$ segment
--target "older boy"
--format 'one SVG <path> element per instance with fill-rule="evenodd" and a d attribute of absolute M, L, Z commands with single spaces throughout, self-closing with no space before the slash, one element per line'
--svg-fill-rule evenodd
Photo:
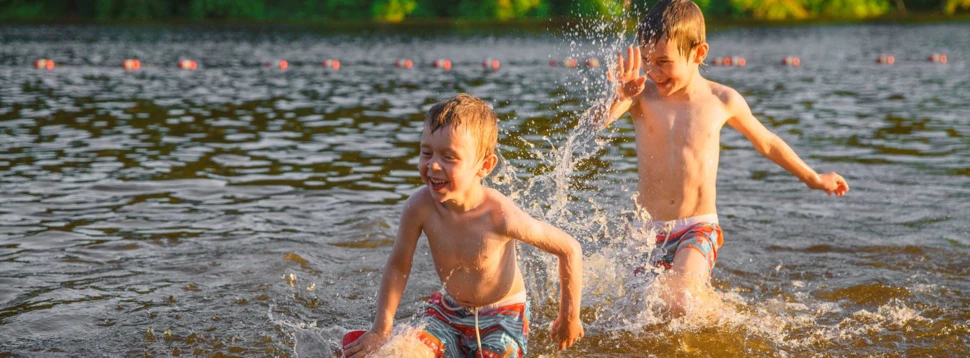
<path fill-rule="evenodd" d="M 818 174 L 797 156 L 785 142 L 770 131 L 753 116 L 744 98 L 732 88 L 707 80 L 698 71 L 708 53 L 703 15 L 697 5 L 688 0 L 662 0 L 649 10 L 638 26 L 638 48 L 627 48 L 627 59 L 620 54 L 617 72 L 607 74 L 618 85 L 616 97 L 609 106 L 608 118 L 598 123 L 602 129 L 629 110 L 634 124 L 638 165 L 638 204 L 653 217 L 646 227 L 658 231 L 657 244 L 665 253 L 656 263 L 670 269 L 668 305 L 674 315 L 684 314 L 690 291 L 708 282 L 722 241 L 722 235 L 715 208 L 716 190 L 715 186 L 719 155 L 719 133 L 725 123 L 736 129 L 752 142 L 757 151 L 794 175 L 811 188 L 842 196 L 850 189 L 844 178 L 835 173 Z M 644 86 L 648 76 L 655 86 Z M 642 62 L 646 76 L 639 75 Z"/>
<path fill-rule="evenodd" d="M 579 317 L 582 265 L 582 250 L 577 241 L 563 231 L 532 218 L 499 192 L 483 186 L 481 182 L 496 166 L 497 118 L 486 102 L 465 93 L 431 107 L 427 114 L 420 146 L 419 173 L 425 185 L 409 198 L 402 213 L 399 232 L 384 270 L 379 295 L 377 316 L 371 330 L 346 348 L 345 357 L 361 357 L 377 349 L 390 335 L 394 316 L 408 277 L 417 242 L 422 231 L 427 237 L 435 267 L 444 288 L 432 295 L 427 308 L 428 321 L 420 338 L 428 346 L 420 356 L 455 357 L 520 357 L 525 355 L 528 334 L 529 306 L 526 300 L 524 281 L 517 262 L 515 244 L 516 240 L 529 244 L 558 257 L 561 291 L 559 315 L 552 327 L 552 336 L 562 351 L 584 335 Z"/>

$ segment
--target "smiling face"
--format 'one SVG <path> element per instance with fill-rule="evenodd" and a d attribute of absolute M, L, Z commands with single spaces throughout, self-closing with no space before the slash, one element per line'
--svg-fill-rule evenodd
<path fill-rule="evenodd" d="M 429 189 L 433 198 L 437 201 L 443 203 L 450 201 L 460 204 L 464 204 L 473 191 L 481 188 L 481 180 L 489 174 L 497 161 L 496 154 L 480 154 L 478 148 L 479 139 L 473 136 L 471 132 L 462 126 L 455 127 L 450 125 L 433 132 L 427 125 L 423 130 L 420 146 L 420 154 L 418 167 L 422 180 Z"/>
<path fill-rule="evenodd" d="M 678 93 L 688 86 L 696 76 L 699 66 L 707 55 L 708 45 L 704 43 L 696 45 L 686 54 L 681 51 L 675 41 L 670 41 L 664 36 L 645 46 L 641 49 L 643 68 L 647 76 L 657 87 L 659 94 L 665 97 Z"/>

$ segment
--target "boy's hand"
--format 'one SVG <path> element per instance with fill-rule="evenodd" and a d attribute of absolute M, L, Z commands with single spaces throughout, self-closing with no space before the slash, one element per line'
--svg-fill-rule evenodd
<path fill-rule="evenodd" d="M 555 321 L 552 327 L 551 334 L 553 340 L 558 343 L 559 350 L 561 351 L 569 347 L 579 340 L 579 338 L 584 337 L 584 331 L 581 320 L 577 317 L 571 317 L 567 316 L 564 320 L 563 315 L 560 315 Z"/>
<path fill-rule="evenodd" d="M 849 189 L 847 183 L 843 177 L 834 172 L 817 175 L 818 181 L 809 185 L 811 189 L 824 190 L 830 197 L 833 193 L 838 196 L 844 196 Z"/>
<path fill-rule="evenodd" d="M 617 92 L 617 100 L 622 101 L 632 98 L 642 92 L 647 78 L 640 75 L 641 63 L 641 52 L 639 47 L 628 46 L 626 60 L 620 52 L 618 55 L 618 61 L 615 73 L 611 72 L 607 72 L 608 78 L 611 82 L 616 82 L 618 87 Z"/>
<path fill-rule="evenodd" d="M 343 358 L 362 358 L 375 351 L 383 344 L 387 337 L 378 334 L 373 331 L 368 331 L 355 341 L 347 346 L 343 353 Z"/>

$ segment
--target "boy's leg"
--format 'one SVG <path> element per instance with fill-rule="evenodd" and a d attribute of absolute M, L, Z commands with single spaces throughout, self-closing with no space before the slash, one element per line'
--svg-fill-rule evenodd
<path fill-rule="evenodd" d="M 693 228 L 679 237 L 676 251 L 666 281 L 667 285 L 666 300 L 673 316 L 680 316 L 686 313 L 693 306 L 706 304 L 705 288 L 709 282 L 712 269 L 717 256 L 717 252 L 722 242 L 722 233 L 720 227 L 716 224 L 705 224 Z"/>
<path fill-rule="evenodd" d="M 701 292 L 704 284 L 708 283 L 710 276 L 710 268 L 707 258 L 698 251 L 689 248 L 680 250 L 676 253 L 672 266 L 665 279 L 666 287 L 664 295 L 672 316 L 677 317 L 684 315 L 691 306 L 703 303 Z"/>
<path fill-rule="evenodd" d="M 445 299 L 440 292 L 435 292 L 431 297 L 427 304 L 424 331 L 419 333 L 419 338 L 425 347 L 417 348 L 422 351 L 418 353 L 418 356 L 424 357 L 426 352 L 431 357 L 460 357 L 461 333 L 454 325 L 453 322 L 460 322 L 462 319 L 457 312 L 445 307 L 443 303 Z M 423 350 L 427 347 L 427 351 Z"/>
<path fill-rule="evenodd" d="M 416 356 L 423 357 L 455 357 L 460 356 L 458 345 L 460 340 L 460 333 L 455 329 L 446 323 L 434 317 L 429 317 L 423 331 L 419 333 L 419 339 L 424 345 L 414 347 L 417 352 Z"/>

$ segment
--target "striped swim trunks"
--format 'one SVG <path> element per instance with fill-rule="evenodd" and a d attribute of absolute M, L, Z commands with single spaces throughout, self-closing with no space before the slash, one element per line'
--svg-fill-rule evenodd
<path fill-rule="evenodd" d="M 435 292 L 428 301 L 426 325 L 420 336 L 421 341 L 430 347 L 438 357 L 522 357 L 527 353 L 528 329 L 530 311 L 525 292 L 521 292 L 493 305 L 475 308 L 462 307 L 448 295 L 441 292 Z"/>
<path fill-rule="evenodd" d="M 712 271 L 717 258 L 717 252 L 723 244 L 723 234 L 716 214 L 709 214 L 671 221 L 656 221 L 648 223 L 646 227 L 657 231 L 656 242 L 659 254 L 653 256 L 653 264 L 670 269 L 676 254 L 682 250 L 687 249 L 696 250 L 704 256 L 708 262 L 709 267 Z"/>

